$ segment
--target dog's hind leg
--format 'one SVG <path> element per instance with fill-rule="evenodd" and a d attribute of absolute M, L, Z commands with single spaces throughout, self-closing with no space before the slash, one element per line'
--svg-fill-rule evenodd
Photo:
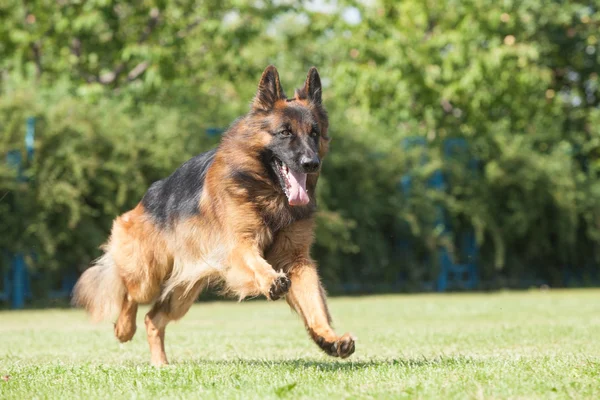
<path fill-rule="evenodd" d="M 164 345 L 165 335 L 165 328 L 169 321 L 165 313 L 160 310 L 160 306 L 155 306 L 145 315 L 145 324 L 147 333 L 147 337 L 151 354 L 151 365 L 158 367 L 169 364 L 165 353 Z"/>
<path fill-rule="evenodd" d="M 115 335 L 120 342 L 124 343 L 132 339 L 136 331 L 136 319 L 138 307 L 138 303 L 133 300 L 129 294 L 125 294 L 121 310 L 117 321 L 114 328 Z"/>
<path fill-rule="evenodd" d="M 145 321 L 147 336 L 151 354 L 151 365 L 158 367 L 169 364 L 167 358 L 164 345 L 165 341 L 165 330 L 168 323 L 181 318 L 185 315 L 206 285 L 204 281 L 200 281 L 193 286 L 189 291 L 181 287 L 177 287 L 168 295 L 163 300 L 159 300 L 145 316 Z"/>

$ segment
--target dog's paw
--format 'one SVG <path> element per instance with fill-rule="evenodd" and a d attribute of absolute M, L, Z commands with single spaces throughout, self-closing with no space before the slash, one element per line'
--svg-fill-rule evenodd
<path fill-rule="evenodd" d="M 122 344 L 131 340 L 136 332 L 136 326 L 134 320 L 133 324 L 129 323 L 122 323 L 119 320 L 114 326 L 114 332 L 116 337 Z"/>
<path fill-rule="evenodd" d="M 316 341 L 317 345 L 327 354 L 334 357 L 346 358 L 353 354 L 355 350 L 355 343 L 356 339 L 348 333 L 338 338 L 334 341 L 326 341 L 323 337 L 319 337 Z"/>
<path fill-rule="evenodd" d="M 269 298 L 272 300 L 277 300 L 283 296 L 289 291 L 291 284 L 290 279 L 285 275 L 280 275 L 274 280 L 270 288 L 269 293 Z"/>

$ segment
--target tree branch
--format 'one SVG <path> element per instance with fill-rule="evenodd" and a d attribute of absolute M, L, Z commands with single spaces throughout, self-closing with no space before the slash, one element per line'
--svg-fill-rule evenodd
<path fill-rule="evenodd" d="M 32 50 L 33 52 L 34 60 L 36 67 L 36 74 L 37 78 L 39 78 L 43 72 L 41 58 L 41 48 L 38 40 L 37 42 L 32 43 Z"/>
<path fill-rule="evenodd" d="M 81 54 L 81 43 L 80 39 L 76 37 L 76 38 L 73 39 L 71 43 L 71 50 L 72 54 L 76 56 L 78 58 L 80 58 Z"/>
<path fill-rule="evenodd" d="M 129 82 L 130 82 L 136 79 L 146 71 L 150 64 L 149 62 L 145 61 L 140 63 L 129 72 L 127 78 Z"/>
<path fill-rule="evenodd" d="M 147 24 L 139 38 L 137 44 L 141 44 L 146 41 L 154 29 L 158 24 L 159 20 L 159 10 L 156 8 L 152 8 L 150 12 L 150 18 Z"/>
<path fill-rule="evenodd" d="M 137 44 L 139 45 L 144 43 L 148 39 L 159 22 L 159 18 L 160 14 L 158 8 L 152 8 L 150 11 L 150 18 L 146 26 L 138 39 Z M 126 66 L 126 62 L 120 62 L 111 72 L 101 75 L 98 80 L 101 83 L 105 85 L 113 83 L 117 80 L 119 76 L 124 70 Z M 143 61 L 131 70 L 128 75 L 128 81 L 131 81 L 135 79 L 140 75 L 148 68 L 149 64 L 147 61 Z"/>
<path fill-rule="evenodd" d="M 181 38 L 185 37 L 187 34 L 202 22 L 204 21 L 204 19 L 200 17 L 199 17 L 189 24 L 183 29 L 178 31 L 177 34 L 178 37 Z"/>

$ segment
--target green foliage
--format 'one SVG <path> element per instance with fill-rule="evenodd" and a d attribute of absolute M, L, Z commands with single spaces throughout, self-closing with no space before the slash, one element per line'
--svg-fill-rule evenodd
<path fill-rule="evenodd" d="M 105 241 L 114 216 L 137 203 L 149 185 L 177 167 L 181 161 L 194 155 L 189 149 L 207 147 L 213 144 L 206 135 L 192 133 L 205 130 L 195 116 L 182 113 L 175 109 L 148 104 L 134 107 L 129 100 L 102 98 L 93 103 L 83 101 L 69 92 L 69 85 L 58 82 L 50 89 L 37 90 L 32 88 L 7 89 L 0 103 L 0 121 L 7 138 L 13 138 L 12 144 L 19 144 L 14 138 L 23 137 L 17 133 L 23 129 L 25 116 L 34 116 L 36 120 L 36 141 L 35 156 L 27 171 L 30 181 L 21 184 L 20 192 L 2 202 L 7 218 L 15 218 L 21 222 L 2 224 L 3 238 L 10 239 L 4 245 L 10 250 L 23 250 L 26 246 L 33 247 L 40 257 L 39 265 L 46 268 L 85 267 L 98 253 L 98 246 Z M 6 185 L 12 185 L 12 179 L 5 179 Z"/>
<path fill-rule="evenodd" d="M 115 215 L 135 205 L 151 182 L 165 176 L 193 154 L 206 150 L 216 142 L 204 133 L 208 127 L 224 127 L 247 109 L 261 71 L 269 62 L 278 66 L 287 92 L 300 85 L 309 66 L 317 65 L 323 78 L 325 103 L 330 113 L 332 144 L 320 184 L 317 241 L 314 251 L 328 283 L 394 283 L 403 275 L 405 290 L 436 276 L 436 263 L 423 264 L 421 257 L 444 245 L 452 250 L 461 232 L 473 228 L 481 248 L 482 277 L 502 285 L 527 276 L 561 284 L 566 265 L 576 271 L 596 261 L 600 229 L 600 117 L 599 48 L 600 2 L 545 3 L 531 0 L 499 3 L 487 0 L 437 2 L 409 1 L 341 2 L 324 12 L 299 2 L 148 1 L 133 3 L 115 0 L 8 2 L 0 5 L 0 154 L 21 147 L 26 116 L 37 116 L 36 158 L 28 170 L 29 183 L 15 183 L 13 171 L 0 164 L 0 247 L 12 250 L 33 246 L 40 257 L 37 266 L 61 270 L 75 265 L 81 268 L 95 257 Z M 473 172 L 465 158 L 444 156 L 444 142 L 450 138 L 466 138 L 470 145 L 467 157 L 476 159 L 480 168 Z M 439 205 L 443 207 L 456 235 L 449 235 L 433 222 Z M 436 170 L 444 171 L 448 185 L 446 191 L 433 190 L 427 183 Z M 415 136 L 427 139 L 426 149 L 406 149 L 402 140 Z M 413 180 L 409 197 L 399 191 L 399 183 L 409 172 Z M 398 250 L 398 240 L 411 240 L 411 257 Z"/>

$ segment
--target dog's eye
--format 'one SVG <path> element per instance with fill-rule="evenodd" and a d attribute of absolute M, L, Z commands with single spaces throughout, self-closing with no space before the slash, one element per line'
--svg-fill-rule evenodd
<path fill-rule="evenodd" d="M 318 131 L 314 130 L 313 130 L 310 135 L 313 137 L 318 137 L 319 135 Z"/>
<path fill-rule="evenodd" d="M 279 132 L 279 133 L 281 136 L 288 137 L 292 136 L 294 134 L 288 129 L 284 129 Z"/>

